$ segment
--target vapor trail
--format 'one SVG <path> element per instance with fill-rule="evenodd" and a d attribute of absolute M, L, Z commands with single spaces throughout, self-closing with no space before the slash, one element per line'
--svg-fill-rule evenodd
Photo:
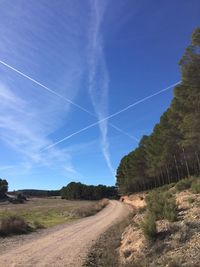
<path fill-rule="evenodd" d="M 89 114 L 93 116 L 94 116 L 91 112 L 79 105 L 67 98 L 53 90 L 46 86 L 36 80 L 25 74 L 15 68 L 4 62 L 0 60 L 0 63 L 5 66 L 19 74 L 24 77 L 36 84 L 53 94 L 63 99 L 73 105 Z"/>
<path fill-rule="evenodd" d="M 46 86 L 34 79 L 20 71 L 8 64 L 1 60 L 0 59 L 0 63 L 10 69 L 14 71 L 24 77 L 36 84 L 53 94 L 60 98 L 61 98 L 74 106 L 87 113 L 94 117 L 96 117 L 93 113 L 83 107 L 60 94 Z M 120 129 L 116 126 L 110 124 L 111 127 L 114 128 L 120 132 L 123 133 L 131 138 L 135 140 L 137 140 L 137 138 L 133 136 L 132 136 Z"/>
<path fill-rule="evenodd" d="M 124 131 L 120 128 L 119 128 L 115 125 L 111 123 L 108 123 L 111 127 L 122 133 L 130 138 L 134 140 L 138 143 L 139 141 L 139 139 L 134 136 L 133 136 L 128 133 Z"/>
<path fill-rule="evenodd" d="M 49 146 L 48 146 L 43 150 L 46 150 L 53 147 L 62 142 L 69 139 L 74 136 L 91 128 L 105 121 L 117 116 L 118 115 L 124 112 L 141 103 L 144 102 L 149 99 L 153 98 L 153 97 L 158 95 L 181 83 L 181 81 L 179 81 L 153 94 L 143 98 L 135 102 L 120 110 L 98 121 L 83 128 L 65 137 L 54 143 Z"/>

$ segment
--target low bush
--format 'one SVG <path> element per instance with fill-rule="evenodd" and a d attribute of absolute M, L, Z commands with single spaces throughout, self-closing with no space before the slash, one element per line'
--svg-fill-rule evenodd
<path fill-rule="evenodd" d="M 176 197 L 172 196 L 168 199 L 166 197 L 168 196 L 165 196 L 164 206 L 163 211 L 163 218 L 168 220 L 168 221 L 172 222 L 176 221 L 178 213 L 178 210 L 175 198 Z M 167 193 L 166 195 L 168 195 Z"/>
<path fill-rule="evenodd" d="M 156 237 L 157 233 L 156 222 L 156 218 L 154 214 L 149 212 L 148 212 L 145 217 L 144 221 L 141 224 L 141 228 L 143 231 L 143 233 L 146 239 L 150 240 L 154 240 Z"/>
<path fill-rule="evenodd" d="M 150 192 L 146 198 L 147 208 L 147 210 L 155 216 L 155 219 L 166 219 L 170 221 L 175 221 L 177 217 L 177 206 L 175 198 L 173 194 L 167 191 L 163 192 L 161 191 L 155 190 L 151 192 Z"/>
<path fill-rule="evenodd" d="M 157 190 L 162 191 L 167 191 L 175 186 L 175 183 L 169 183 L 171 184 L 166 184 L 158 188 L 157 189 Z"/>
<path fill-rule="evenodd" d="M 196 180 L 195 179 L 192 183 L 191 187 L 191 191 L 195 194 L 199 194 L 200 192 L 200 179 Z"/>
<path fill-rule="evenodd" d="M 9 201 L 10 203 L 15 204 L 23 204 L 24 202 L 24 200 L 22 199 L 14 198 L 10 198 Z"/>
<path fill-rule="evenodd" d="M 34 229 L 44 229 L 45 228 L 43 224 L 42 224 L 38 221 L 34 221 L 33 225 L 34 223 Z"/>
<path fill-rule="evenodd" d="M 188 203 L 191 204 L 195 202 L 195 199 L 193 197 L 189 197 L 188 199 Z"/>
<path fill-rule="evenodd" d="M 23 234 L 28 233 L 31 229 L 29 225 L 27 224 L 23 218 L 16 216 L 9 216 L 11 217 L 3 218 L 0 225 L 0 234 L 1 236 L 5 236 L 15 234 Z"/>
<path fill-rule="evenodd" d="M 145 212 L 146 210 L 146 206 L 142 206 L 144 207 L 139 207 L 138 209 L 138 213 L 141 214 Z"/>
<path fill-rule="evenodd" d="M 175 187 L 178 192 L 183 191 L 190 188 L 193 180 L 193 178 L 187 178 L 180 180 L 175 186 Z"/>

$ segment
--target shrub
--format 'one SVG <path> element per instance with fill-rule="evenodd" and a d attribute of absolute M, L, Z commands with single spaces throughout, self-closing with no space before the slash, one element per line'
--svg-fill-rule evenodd
<path fill-rule="evenodd" d="M 155 190 L 150 193 L 149 194 L 146 198 L 147 207 L 148 211 L 155 215 L 155 219 L 166 219 L 170 221 L 175 221 L 177 217 L 177 207 L 175 198 L 173 194 L 169 192 L 165 191 L 166 192 L 160 192 L 156 190 Z"/>
<path fill-rule="evenodd" d="M 4 236 L 14 234 L 24 234 L 31 230 L 30 229 L 29 225 L 26 223 L 24 219 L 17 216 L 12 216 L 2 219 L 0 227 L 0 235 Z"/>
<path fill-rule="evenodd" d="M 146 210 L 146 206 L 142 206 L 144 207 L 139 207 L 138 209 L 138 213 L 141 214 L 145 212 Z"/>
<path fill-rule="evenodd" d="M 10 203 L 15 204 L 23 204 L 24 202 L 24 200 L 22 199 L 14 198 L 10 198 L 9 201 Z"/>
<path fill-rule="evenodd" d="M 175 183 L 169 183 L 171 184 L 166 184 L 158 188 L 157 190 L 162 191 L 167 191 L 175 186 Z"/>
<path fill-rule="evenodd" d="M 44 229 L 45 228 L 43 224 L 42 224 L 38 221 L 34 221 L 34 228 L 37 229 Z"/>
<path fill-rule="evenodd" d="M 191 186 L 191 189 L 194 194 L 199 194 L 200 192 L 200 180 L 199 179 L 195 181 L 194 180 Z"/>
<path fill-rule="evenodd" d="M 143 231 L 145 238 L 149 240 L 154 240 L 157 234 L 156 222 L 156 218 L 154 214 L 149 212 L 148 212 L 145 217 L 144 221 L 141 224 L 141 228 Z"/>
<path fill-rule="evenodd" d="M 187 178 L 180 180 L 176 185 L 175 187 L 178 192 L 188 189 L 191 187 L 192 181 L 194 179 L 190 178 Z"/>
<path fill-rule="evenodd" d="M 189 197 L 188 199 L 188 203 L 191 204 L 195 202 L 195 199 L 193 197 Z"/>
<path fill-rule="evenodd" d="M 22 193 L 19 193 L 17 196 L 17 198 L 18 200 L 27 201 L 26 195 L 25 197 Z"/>
<path fill-rule="evenodd" d="M 146 199 L 147 207 L 147 208 L 149 211 L 155 215 L 156 219 L 160 219 L 163 217 L 161 216 L 163 208 L 163 203 L 159 200 L 161 200 L 159 196 L 161 193 L 158 191 L 155 190 L 151 192 L 147 195 Z"/>
<path fill-rule="evenodd" d="M 173 195 L 171 198 L 167 199 L 165 198 L 164 206 L 163 211 L 163 218 L 164 218 L 171 222 L 175 221 L 177 218 L 177 208 L 176 201 Z"/>

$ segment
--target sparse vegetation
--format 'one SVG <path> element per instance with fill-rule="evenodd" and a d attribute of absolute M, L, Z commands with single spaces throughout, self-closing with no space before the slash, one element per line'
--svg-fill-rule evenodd
<path fill-rule="evenodd" d="M 195 177 L 192 177 L 186 180 L 190 182 L 188 187 L 188 182 L 182 181 L 175 184 L 162 187 L 149 192 L 146 198 L 147 205 L 145 215 L 138 211 L 137 215 L 133 219 L 132 225 L 140 224 L 140 229 L 137 227 L 130 227 L 125 231 L 126 235 L 123 237 L 124 241 L 120 249 L 120 254 L 124 263 L 123 267 L 131 266 L 138 266 L 151 267 L 158 266 L 162 267 L 171 266 L 182 266 L 186 267 L 193 266 L 199 266 L 199 251 L 200 247 L 199 236 L 200 229 L 199 218 L 199 207 L 200 196 L 194 188 L 198 188 L 199 178 Z M 126 251 L 129 252 L 131 247 L 133 248 L 132 253 L 126 257 Z M 141 246 L 134 245 L 138 243 Z M 178 183 L 178 193 L 177 190 L 177 185 Z M 187 191 L 185 188 L 187 184 Z M 145 237 L 146 241 L 142 239 Z M 125 243 L 129 240 L 129 243 Z"/>
<path fill-rule="evenodd" d="M 143 231 L 144 235 L 146 238 L 146 239 L 150 240 L 154 240 L 156 237 L 157 233 L 156 222 L 156 218 L 154 214 L 149 212 L 148 212 L 145 217 L 144 221 L 141 223 L 141 227 Z"/>
<path fill-rule="evenodd" d="M 2 219 L 0 226 L 0 234 L 1 236 L 5 236 L 15 234 L 25 234 L 32 230 L 31 229 L 31 228 L 24 219 L 20 217 L 15 215 L 14 217 L 14 215 Z"/>
<path fill-rule="evenodd" d="M 193 181 L 191 187 L 191 191 L 195 194 L 199 194 L 200 192 L 200 180 L 198 177 L 198 180 Z"/>
<path fill-rule="evenodd" d="M 142 207 L 140 207 L 138 208 L 138 212 L 139 214 L 143 214 L 146 210 L 146 206 Z"/>
<path fill-rule="evenodd" d="M 103 199 L 95 203 L 91 203 L 90 205 L 84 207 L 80 207 L 71 212 L 72 217 L 87 217 L 95 214 L 104 208 L 109 202 L 107 199 Z"/>
<path fill-rule="evenodd" d="M 168 191 L 164 192 L 156 190 L 151 191 L 146 198 L 147 208 L 148 211 L 154 215 L 156 220 L 161 219 L 166 219 L 170 221 L 175 221 L 177 217 L 177 207 L 175 197 L 173 194 Z"/>
<path fill-rule="evenodd" d="M 189 197 L 188 199 L 188 203 L 191 204 L 195 202 L 195 199 L 193 197 Z"/>
<path fill-rule="evenodd" d="M 117 249 L 120 247 L 121 240 L 121 236 L 126 226 L 131 222 L 131 217 L 133 216 L 130 216 L 130 217 L 121 222 L 118 223 L 114 225 L 103 234 L 95 244 L 90 251 L 85 263 L 83 266 L 86 267 L 115 267 L 119 266 L 119 258 Z"/>
<path fill-rule="evenodd" d="M 178 192 L 185 190 L 190 188 L 192 183 L 192 178 L 186 178 L 181 180 L 176 184 L 176 185 L 175 187 Z"/>
<path fill-rule="evenodd" d="M 12 218 L 18 218 L 22 219 L 21 224 L 25 227 L 25 224 L 29 226 L 29 230 L 31 229 L 33 230 L 50 227 L 59 224 L 71 221 L 72 220 L 92 215 L 96 213 L 106 206 L 109 200 L 93 201 L 69 201 L 60 199 L 42 198 L 38 198 L 34 199 L 31 199 L 22 205 L 12 204 L 5 203 L 0 205 L 0 222 L 3 228 L 5 228 L 4 225 L 11 225 L 12 220 L 16 225 L 18 221 Z M 27 229 L 23 227 L 21 233 L 25 233 Z M 10 231 L 9 235 L 11 233 L 15 234 L 15 231 Z M 3 236 L 7 232 L 3 230 Z"/>

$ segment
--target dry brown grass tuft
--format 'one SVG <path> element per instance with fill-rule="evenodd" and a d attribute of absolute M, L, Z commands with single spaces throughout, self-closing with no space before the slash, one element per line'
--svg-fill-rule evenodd
<path fill-rule="evenodd" d="M 0 234 L 1 236 L 5 236 L 15 234 L 23 234 L 28 233 L 31 229 L 25 221 L 24 219 L 17 216 L 12 216 L 5 218 L 1 221 L 0 230 Z"/>

